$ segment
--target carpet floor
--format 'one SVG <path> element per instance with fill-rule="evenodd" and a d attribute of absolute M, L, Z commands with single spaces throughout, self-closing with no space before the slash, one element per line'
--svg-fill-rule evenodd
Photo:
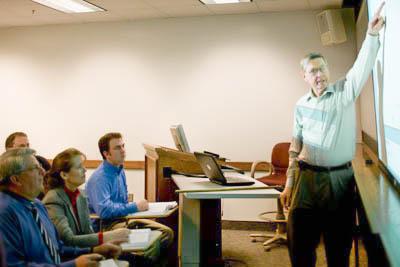
<path fill-rule="evenodd" d="M 265 231 L 235 230 L 226 229 L 222 229 L 222 246 L 223 256 L 226 261 L 226 266 L 233 267 L 260 267 L 264 266 L 281 267 L 291 267 L 287 247 L 283 246 L 272 248 L 269 252 L 265 252 L 262 245 L 262 239 L 258 242 L 251 242 L 250 233 L 265 233 Z M 323 246 L 322 241 L 317 250 L 317 267 L 327 266 L 325 258 L 324 246 Z M 359 267 L 367 266 L 367 257 L 360 241 L 359 258 Z M 350 262 L 350 266 L 355 266 L 354 250 L 353 248 L 351 255 Z"/>

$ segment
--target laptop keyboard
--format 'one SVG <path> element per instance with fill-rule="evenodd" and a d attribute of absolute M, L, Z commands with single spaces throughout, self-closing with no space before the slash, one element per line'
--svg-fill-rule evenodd
<path fill-rule="evenodd" d="M 228 182 L 246 182 L 250 180 L 238 177 L 226 176 L 225 177 Z"/>

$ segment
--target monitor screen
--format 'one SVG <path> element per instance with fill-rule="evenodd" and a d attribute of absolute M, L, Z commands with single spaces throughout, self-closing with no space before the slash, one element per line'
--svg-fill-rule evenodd
<path fill-rule="evenodd" d="M 379 35 L 381 46 L 377 58 L 373 72 L 374 93 L 378 144 L 378 154 L 379 158 L 393 176 L 397 182 L 400 182 L 400 94 L 398 65 L 400 61 L 400 36 L 399 32 L 400 18 L 400 1 L 396 0 L 387 1 L 381 14 L 386 18 L 386 25 Z M 367 0 L 369 21 L 373 17 L 382 0 Z"/>
<path fill-rule="evenodd" d="M 176 147 L 179 151 L 186 152 L 190 153 L 190 149 L 184 132 L 183 128 L 181 124 L 177 124 L 179 125 L 172 125 L 170 128 L 171 133 Z"/>

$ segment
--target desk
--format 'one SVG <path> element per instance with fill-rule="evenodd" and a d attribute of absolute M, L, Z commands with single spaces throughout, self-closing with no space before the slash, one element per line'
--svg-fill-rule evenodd
<path fill-rule="evenodd" d="M 221 244 L 212 243 L 213 240 L 205 240 L 201 234 L 202 225 L 205 221 L 203 217 L 206 215 L 211 217 L 209 221 L 215 222 L 215 217 L 220 219 L 221 214 L 201 212 L 201 207 L 216 205 L 220 207 L 220 202 L 222 198 L 279 198 L 280 192 L 274 189 L 240 190 L 237 186 L 238 190 L 230 191 L 196 192 L 179 194 L 179 223 L 178 246 L 179 266 L 184 267 L 209 266 L 214 265 L 222 265 L 222 262 L 207 262 L 207 256 L 204 251 L 204 242 L 209 244 L 205 246 L 218 246 L 219 254 L 221 250 Z M 206 178 L 190 178 L 180 175 L 173 175 L 172 178 L 179 189 L 184 190 L 206 189 L 213 188 L 227 188 L 227 187 L 212 183 Z M 265 185 L 255 179 L 248 178 L 256 182 L 252 186 L 256 187 Z M 220 238 L 221 232 L 215 234 L 218 241 Z M 215 255 L 220 257 L 223 255 Z"/>

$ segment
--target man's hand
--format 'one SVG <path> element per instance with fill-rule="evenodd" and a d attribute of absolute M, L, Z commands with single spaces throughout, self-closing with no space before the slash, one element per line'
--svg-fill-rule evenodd
<path fill-rule="evenodd" d="M 369 23 L 368 30 L 368 34 L 375 36 L 379 34 L 379 32 L 383 27 L 384 23 L 384 19 L 380 14 L 382 10 L 384 5 L 385 5 L 385 1 L 383 1 L 377 10 L 373 17 Z"/>
<path fill-rule="evenodd" d="M 287 187 L 286 186 L 284 190 L 280 195 L 280 200 L 285 209 L 288 209 L 290 205 L 290 201 L 292 192 L 292 188 Z"/>
<path fill-rule="evenodd" d="M 76 267 L 95 267 L 100 266 L 100 261 L 103 260 L 103 256 L 99 254 L 85 254 L 87 255 L 82 255 L 77 258 L 76 257 L 75 263 Z"/>
<path fill-rule="evenodd" d="M 142 200 L 136 201 L 136 205 L 138 209 L 138 211 L 144 211 L 148 210 L 149 207 L 148 202 L 148 201 L 144 199 L 145 200 Z"/>
<path fill-rule="evenodd" d="M 93 250 L 94 253 L 100 254 L 107 258 L 116 257 L 120 255 L 122 251 L 121 247 L 117 245 L 109 243 L 104 243 L 104 244 L 94 247 Z"/>
<path fill-rule="evenodd" d="M 120 242 L 127 242 L 129 237 L 130 231 L 129 229 L 125 228 L 119 228 L 121 229 L 117 229 L 110 231 L 108 231 L 103 233 L 104 241 L 105 243 L 116 240 L 120 240 Z"/>

